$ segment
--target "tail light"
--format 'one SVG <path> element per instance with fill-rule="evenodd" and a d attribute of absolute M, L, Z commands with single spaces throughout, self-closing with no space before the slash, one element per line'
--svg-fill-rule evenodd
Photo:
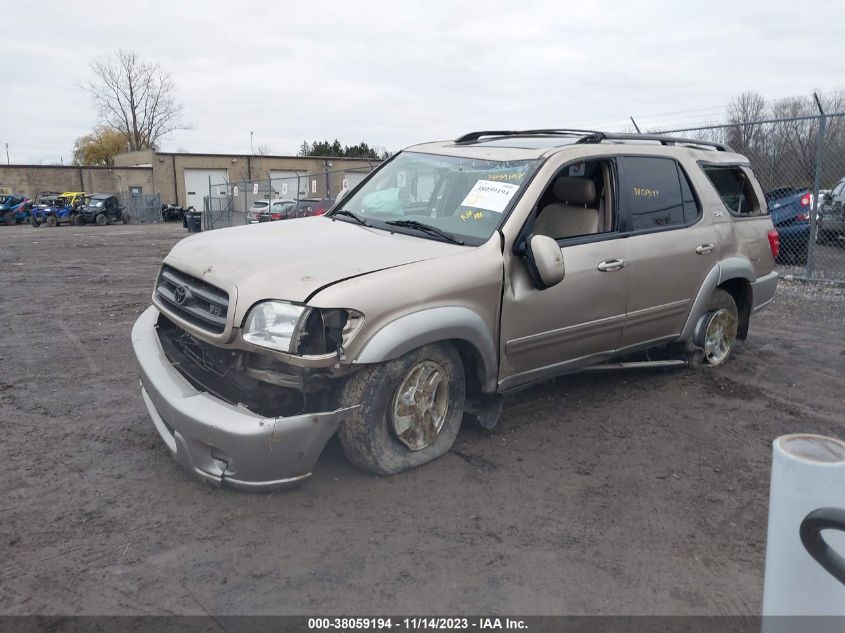
<path fill-rule="evenodd" d="M 271 215 L 271 219 L 274 220 L 281 220 L 282 218 L 282 214 L 280 213 L 272 213 Z"/>
<path fill-rule="evenodd" d="M 770 245 L 771 250 L 774 259 L 777 259 L 779 252 L 780 246 L 780 242 L 779 235 L 776 229 L 770 229 L 767 234 Z"/>
<path fill-rule="evenodd" d="M 809 207 L 811 204 L 811 194 L 807 193 L 801 197 L 800 201 L 800 205 L 804 207 Z"/>

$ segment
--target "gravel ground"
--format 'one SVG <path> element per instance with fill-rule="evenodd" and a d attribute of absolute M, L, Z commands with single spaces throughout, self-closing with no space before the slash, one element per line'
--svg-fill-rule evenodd
<path fill-rule="evenodd" d="M 633 371 L 565 377 L 509 397 L 498 431 L 488 434 L 466 425 L 450 455 L 400 477 L 378 478 L 348 465 L 335 439 L 329 443 L 307 485 L 289 492 L 262 496 L 208 488 L 179 469 L 156 434 L 141 401 L 128 341 L 132 321 L 148 304 L 157 264 L 185 231 L 178 225 L 78 227 L 0 227 L 0 326 L 0 456 L 11 478 L 2 500 L 0 614 L 285 614 L 289 613 L 756 614 L 761 604 L 771 440 L 784 433 L 802 431 L 845 436 L 845 288 L 791 282 L 782 284 L 774 304 L 754 319 L 750 337 L 727 366 L 716 370 Z"/>

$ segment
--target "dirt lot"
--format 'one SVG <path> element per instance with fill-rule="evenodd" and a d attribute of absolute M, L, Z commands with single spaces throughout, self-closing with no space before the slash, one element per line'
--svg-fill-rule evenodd
<path fill-rule="evenodd" d="M 752 614 L 760 612 L 771 441 L 782 433 L 804 431 L 845 436 L 845 289 L 782 283 L 776 303 L 754 321 L 750 338 L 726 368 L 593 374 L 562 378 L 509 398 L 499 429 L 493 435 L 465 426 L 452 453 L 431 465 L 400 476 L 379 479 L 350 467 L 334 439 L 318 462 L 313 480 L 297 490 L 267 496 L 211 489 L 179 470 L 154 430 L 140 398 L 128 340 L 132 322 L 147 305 L 157 265 L 170 246 L 186 234 L 180 226 L 127 226 L 74 228 L 0 227 L 0 456 L 9 475 L 2 500 L 0 612 L 9 614 L 282 613 Z"/>

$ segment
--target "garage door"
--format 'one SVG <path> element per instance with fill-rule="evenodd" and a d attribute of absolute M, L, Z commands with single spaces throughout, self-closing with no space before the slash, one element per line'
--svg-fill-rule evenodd
<path fill-rule="evenodd" d="M 227 188 L 223 183 L 228 183 L 228 170 L 224 169 L 185 169 L 184 174 L 186 201 L 186 206 L 193 206 L 198 210 L 203 209 L 203 198 L 209 195 L 209 177 L 212 184 L 212 195 L 216 196 L 220 195 L 227 196 Z"/>
<path fill-rule="evenodd" d="M 271 170 L 270 173 L 275 198 L 288 199 L 296 199 L 299 197 L 306 197 L 307 180 L 305 171 L 301 172 L 286 170 Z M 299 196 L 297 196 L 297 189 L 299 192 Z"/>
<path fill-rule="evenodd" d="M 346 171 L 348 172 L 344 172 L 344 179 L 349 189 L 351 189 L 358 185 L 363 179 L 369 175 L 369 172 L 352 172 Z"/>

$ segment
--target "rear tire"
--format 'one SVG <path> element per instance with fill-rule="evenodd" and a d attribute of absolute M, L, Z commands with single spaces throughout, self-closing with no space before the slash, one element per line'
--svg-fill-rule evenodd
<path fill-rule="evenodd" d="M 721 288 L 717 288 L 711 296 L 706 308 L 705 314 L 699 323 L 696 334 L 696 344 L 704 349 L 703 364 L 711 366 L 717 366 L 725 364 L 730 357 L 735 347 L 739 323 L 738 309 L 732 295 Z"/>
<path fill-rule="evenodd" d="M 33 215 L 29 218 L 29 222 L 32 227 L 37 228 L 41 225 L 40 224 Z"/>
<path fill-rule="evenodd" d="M 8 226 L 12 226 L 16 224 L 16 218 L 14 212 L 10 211 L 4 214 L 4 223 Z"/>
<path fill-rule="evenodd" d="M 51 215 L 46 218 L 45 223 L 48 227 L 53 228 L 57 226 L 58 224 L 57 216 Z"/>
<path fill-rule="evenodd" d="M 341 423 L 338 432 L 341 444 L 348 459 L 359 468 L 380 475 L 396 474 L 432 461 L 448 452 L 456 439 L 463 418 L 466 387 L 463 367 L 457 350 L 449 343 L 439 343 L 419 348 L 388 362 L 370 366 L 350 376 L 339 389 L 338 402 L 341 407 L 358 405 Z"/>
<path fill-rule="evenodd" d="M 105 214 L 100 213 L 96 216 L 95 221 L 98 226 L 105 226 L 108 222 L 107 218 L 106 218 Z"/>

